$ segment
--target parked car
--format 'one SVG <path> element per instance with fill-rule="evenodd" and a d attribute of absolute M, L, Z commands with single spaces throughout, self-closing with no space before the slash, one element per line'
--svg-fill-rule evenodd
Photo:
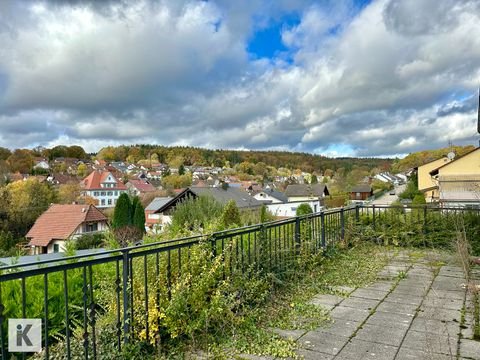
<path fill-rule="evenodd" d="M 396 195 L 396 193 L 395 189 L 391 189 L 393 190 L 390 190 L 389 194 L 392 195 Z"/>

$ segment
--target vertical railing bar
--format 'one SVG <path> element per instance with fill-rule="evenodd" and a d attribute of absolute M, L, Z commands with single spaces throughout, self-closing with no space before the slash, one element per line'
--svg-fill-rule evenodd
<path fill-rule="evenodd" d="M 160 312 L 160 275 L 159 277 L 160 271 L 160 256 L 159 252 L 156 252 L 155 268 L 155 272 L 156 276 L 155 277 L 156 292 L 155 307 L 158 315 Z M 160 329 L 160 325 L 161 319 L 157 315 L 157 328 Z M 160 335 L 158 334 L 157 333 L 156 341 L 156 345 L 159 346 L 160 339 Z"/>
<path fill-rule="evenodd" d="M 65 316 L 65 323 L 66 339 L 67 355 L 67 359 L 71 359 L 70 337 L 70 322 L 69 318 L 68 301 L 68 291 L 67 274 L 67 270 L 63 270 L 63 278 L 64 294 Z"/>
<path fill-rule="evenodd" d="M 117 342 L 118 350 L 121 351 L 121 327 L 120 308 L 121 304 L 120 303 L 120 294 L 121 288 L 120 283 L 121 285 L 120 278 L 120 271 L 119 262 L 120 261 L 116 260 L 116 278 L 115 282 L 116 286 L 115 290 L 116 294 L 116 321 L 117 319 L 116 328 Z"/>
<path fill-rule="evenodd" d="M 133 264 L 134 258 L 130 256 L 129 261 L 129 269 L 130 295 L 130 303 L 129 301 L 130 307 L 130 330 L 133 335 L 134 333 L 135 324 L 134 321 L 134 314 L 135 310 L 134 303 L 134 279 Z"/>
<path fill-rule="evenodd" d="M 88 296 L 86 268 L 85 265 L 82 269 L 82 273 L 83 285 L 82 289 L 83 295 L 83 325 L 84 329 L 83 338 L 84 353 L 85 359 L 89 360 L 88 359 L 88 319 L 87 306 Z"/>
<path fill-rule="evenodd" d="M 129 288 L 128 290 L 129 284 L 129 255 L 128 251 L 123 251 L 123 260 L 122 264 L 123 270 L 122 277 L 123 287 L 122 285 L 123 301 L 123 313 L 124 339 L 124 343 L 127 344 L 129 343 L 129 333 L 130 329 L 129 322 L 130 322 L 129 317 Z"/>
<path fill-rule="evenodd" d="M 148 299 L 149 301 L 148 294 L 148 274 L 147 259 L 147 255 L 144 255 L 144 288 L 145 308 L 146 329 L 146 341 L 148 344 L 149 340 L 149 308 Z"/>
<path fill-rule="evenodd" d="M 95 315 L 95 304 L 94 300 L 93 281 L 93 270 L 91 265 L 89 265 L 89 269 L 90 295 L 90 322 L 92 333 L 92 338 L 93 358 L 95 359 L 97 358 L 96 339 L 96 331 L 95 322 L 96 324 Z"/>
<path fill-rule="evenodd" d="M 26 318 L 26 279 L 27 278 L 23 277 L 21 279 L 22 298 L 22 317 L 25 318 Z M 24 359 L 26 358 L 26 354 L 24 353 L 22 353 L 22 359 Z"/>
<path fill-rule="evenodd" d="M 45 327 L 44 331 L 45 343 L 45 359 L 49 360 L 49 356 L 48 329 L 48 315 L 49 317 L 48 310 L 48 273 L 45 273 L 44 276 L 44 323 Z"/>
<path fill-rule="evenodd" d="M 7 359 L 6 355 L 5 344 L 5 335 L 3 330 L 4 318 L 4 314 L 3 314 L 5 307 L 3 303 L 2 290 L 2 282 L 0 282 L 0 342 L 2 359 Z"/>
<path fill-rule="evenodd" d="M 170 302 L 171 298 L 171 253 L 170 248 L 167 252 L 167 291 L 168 299 Z"/>
<path fill-rule="evenodd" d="M 181 254 L 181 248 L 179 247 L 177 251 L 178 261 L 178 269 L 177 278 L 180 278 L 182 272 L 181 269 L 182 265 Z"/>

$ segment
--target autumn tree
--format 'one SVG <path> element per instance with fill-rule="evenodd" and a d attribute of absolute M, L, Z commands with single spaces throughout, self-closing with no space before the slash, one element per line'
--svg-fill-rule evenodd
<path fill-rule="evenodd" d="M 46 183 L 41 183 L 35 179 L 28 179 L 24 181 L 18 181 L 8 184 L 5 188 L 5 192 L 3 195 L 7 200 L 5 205 L 7 205 L 6 214 L 8 218 L 8 228 L 17 236 L 24 236 L 36 220 L 50 205 L 56 201 L 56 192 Z"/>
<path fill-rule="evenodd" d="M 12 172 L 28 173 L 32 170 L 34 163 L 34 159 L 32 154 L 30 150 L 26 149 L 16 149 L 8 158 L 9 165 Z"/>
<path fill-rule="evenodd" d="M 71 204 L 75 202 L 80 198 L 81 192 L 81 188 L 79 183 L 77 182 L 73 182 L 73 181 L 65 184 L 61 184 L 58 189 L 58 201 L 63 204 Z"/>

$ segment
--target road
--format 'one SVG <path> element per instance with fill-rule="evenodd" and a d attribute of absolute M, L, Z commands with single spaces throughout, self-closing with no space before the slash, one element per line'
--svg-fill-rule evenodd
<path fill-rule="evenodd" d="M 405 184 L 401 185 L 399 185 L 395 187 L 395 195 L 390 195 L 389 192 L 386 193 L 380 197 L 371 202 L 369 205 L 389 205 L 393 202 L 397 200 L 398 200 L 398 194 L 402 193 L 405 189 Z"/>

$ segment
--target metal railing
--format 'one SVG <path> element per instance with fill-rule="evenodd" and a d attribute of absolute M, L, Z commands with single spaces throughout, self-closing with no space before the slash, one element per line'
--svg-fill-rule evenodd
<path fill-rule="evenodd" d="M 50 348 L 61 339 L 64 345 L 66 358 L 99 358 L 98 338 L 101 331 L 97 326 L 97 320 L 107 313 L 113 314 L 112 323 L 117 350 L 132 341 L 133 335 L 143 333 L 145 341 L 155 344 L 152 312 L 158 314 L 171 299 L 175 283 L 188 268 L 191 253 L 200 243 L 209 247 L 212 258 L 220 258 L 223 263 L 223 276 L 248 275 L 252 270 L 275 274 L 280 277 L 288 273 L 299 257 L 306 253 L 313 254 L 320 252 L 344 239 L 348 230 L 356 226 L 380 227 L 390 216 L 403 217 L 407 211 L 422 211 L 417 214 L 428 226 L 428 213 L 448 214 L 448 209 L 438 209 L 429 207 L 402 209 L 383 206 L 357 206 L 330 210 L 298 217 L 218 232 L 211 234 L 154 243 L 108 251 L 91 255 L 74 256 L 61 259 L 40 261 L 29 264 L 16 264 L 0 268 L 0 337 L 1 359 L 7 359 L 7 318 L 42 318 L 43 355 L 48 360 Z M 77 333 L 80 327 L 82 343 L 81 349 L 73 346 L 74 328 Z"/>

